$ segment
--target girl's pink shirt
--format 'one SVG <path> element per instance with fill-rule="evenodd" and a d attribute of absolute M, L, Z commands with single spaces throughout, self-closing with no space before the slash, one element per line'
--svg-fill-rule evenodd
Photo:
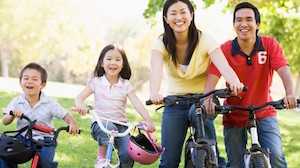
<path fill-rule="evenodd" d="M 127 122 L 127 118 L 125 109 L 127 104 L 127 99 L 128 95 L 133 89 L 132 85 L 129 82 L 129 80 L 124 79 L 120 77 L 117 83 L 115 84 L 110 84 L 109 82 L 104 75 L 100 77 L 94 77 L 90 80 L 88 82 L 88 87 L 92 90 L 94 94 L 95 108 L 96 114 L 100 117 L 108 118 L 114 120 L 125 122 Z M 92 119 L 93 123 L 96 119 Z"/>

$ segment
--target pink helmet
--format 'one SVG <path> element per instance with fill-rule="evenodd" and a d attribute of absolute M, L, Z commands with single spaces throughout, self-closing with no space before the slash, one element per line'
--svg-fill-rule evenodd
<path fill-rule="evenodd" d="M 141 164 L 146 165 L 154 163 L 159 157 L 163 150 L 160 146 L 160 145 L 154 142 L 153 141 L 149 135 L 148 133 L 147 136 L 141 132 L 139 128 L 139 134 L 136 136 L 130 136 L 130 139 L 128 145 L 128 153 L 131 158 L 135 161 Z"/>

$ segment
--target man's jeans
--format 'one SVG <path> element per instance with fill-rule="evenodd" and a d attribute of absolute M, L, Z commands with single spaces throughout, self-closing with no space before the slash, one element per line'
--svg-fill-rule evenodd
<path fill-rule="evenodd" d="M 166 149 L 162 154 L 159 167 L 162 168 L 178 168 L 180 162 L 182 150 L 188 128 L 190 124 L 189 119 L 189 113 L 191 107 L 191 112 L 195 112 L 191 106 L 191 104 L 183 104 L 179 105 L 166 106 L 164 109 L 162 121 L 162 129 L 161 133 L 162 139 L 162 146 Z M 216 139 L 215 129 L 213 123 L 213 119 L 207 119 L 205 122 L 205 130 L 209 139 Z M 225 163 L 223 159 L 223 166 Z"/>
<path fill-rule="evenodd" d="M 286 168 L 287 165 L 282 149 L 281 139 L 277 119 L 274 117 L 268 117 L 257 122 L 257 126 L 259 141 L 260 144 L 265 150 L 270 152 L 271 166 L 275 168 Z M 244 166 L 243 160 L 243 155 L 246 151 L 247 137 L 247 128 L 242 128 L 228 127 L 224 129 L 224 138 L 225 144 L 228 160 L 228 167 L 233 168 L 243 168 Z"/>

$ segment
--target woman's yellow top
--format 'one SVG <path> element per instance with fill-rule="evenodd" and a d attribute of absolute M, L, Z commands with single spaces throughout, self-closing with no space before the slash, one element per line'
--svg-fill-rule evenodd
<path fill-rule="evenodd" d="M 167 79 L 166 77 L 167 85 L 167 95 L 180 95 L 190 93 L 203 93 L 205 84 L 207 77 L 207 69 L 210 62 L 209 54 L 217 48 L 219 47 L 218 43 L 208 34 L 202 31 L 201 34 L 199 31 L 199 41 L 195 49 L 189 64 L 187 66 L 185 72 L 180 67 L 180 65 L 175 66 L 170 55 L 167 51 L 164 45 L 162 39 L 161 35 L 154 45 L 153 50 L 159 51 L 162 55 L 164 64 L 164 68 L 166 69 Z"/>

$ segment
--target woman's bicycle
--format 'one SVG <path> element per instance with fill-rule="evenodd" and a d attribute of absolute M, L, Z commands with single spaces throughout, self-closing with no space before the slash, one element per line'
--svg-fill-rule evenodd
<path fill-rule="evenodd" d="M 106 152 L 105 159 L 100 162 L 96 162 L 95 168 L 116 168 L 120 166 L 120 161 L 117 153 L 113 153 L 116 152 L 114 144 L 115 142 L 115 138 L 124 137 L 130 134 L 130 132 L 133 128 L 137 128 L 139 130 L 139 136 L 131 136 L 128 145 L 128 152 L 130 156 L 133 160 L 138 162 L 142 164 L 150 164 L 156 161 L 159 157 L 162 151 L 157 143 L 152 140 L 150 135 L 146 136 L 140 132 L 140 130 L 145 130 L 144 125 L 140 123 L 128 123 L 117 121 L 102 117 L 99 117 L 94 111 L 92 106 L 88 106 L 88 113 L 91 113 L 94 118 L 95 118 L 97 123 L 101 130 L 107 134 L 109 138 L 108 144 L 106 148 Z M 127 127 L 126 131 L 120 132 L 117 130 L 110 129 L 107 127 L 109 122 L 115 124 Z"/>
<path fill-rule="evenodd" d="M 228 89 L 217 89 L 219 90 L 214 90 L 205 94 L 192 94 L 182 95 L 168 96 L 163 99 L 164 106 L 171 106 L 177 104 L 177 105 L 184 104 L 188 104 L 193 105 L 190 114 L 193 115 L 190 119 L 191 129 L 191 133 L 189 137 L 185 143 L 185 157 L 184 168 L 218 168 L 218 162 L 216 146 L 216 142 L 207 138 L 205 130 L 204 123 L 207 117 L 204 104 L 204 100 L 210 96 L 214 96 L 214 99 L 219 98 L 226 98 L 231 96 L 231 91 Z M 153 104 L 151 100 L 146 101 L 146 105 L 150 105 Z"/>
<path fill-rule="evenodd" d="M 61 127 L 57 129 L 52 128 L 47 126 L 43 124 L 37 123 L 36 120 L 31 120 L 30 118 L 23 114 L 20 118 L 28 121 L 28 125 L 18 130 L 10 131 L 6 131 L 1 134 L 0 141 L 0 158 L 1 158 L 9 163 L 20 164 L 27 162 L 31 159 L 31 168 L 35 168 L 39 167 L 40 157 L 39 151 L 40 151 L 42 147 L 53 146 L 57 146 L 57 140 L 58 136 L 61 131 L 68 131 L 70 126 Z M 36 140 L 33 136 L 33 132 L 34 130 L 42 132 L 54 136 L 46 140 Z M 57 162 L 53 162 L 53 164 L 48 166 L 51 168 L 56 168 L 58 164 Z M 10 115 L 14 115 L 11 110 Z"/>
<path fill-rule="evenodd" d="M 276 109 L 286 109 L 283 99 L 276 101 L 271 101 L 259 106 L 253 106 L 251 105 L 246 107 L 233 105 L 216 106 L 216 111 L 220 114 L 227 114 L 234 110 L 240 110 L 245 111 L 249 113 L 247 129 L 249 130 L 249 132 L 251 140 L 251 146 L 244 155 L 244 160 L 245 168 L 271 168 L 269 156 L 269 152 L 261 147 L 261 146 L 258 139 L 257 126 L 255 114 L 255 112 L 264 108 L 268 106 L 272 106 Z M 300 99 L 297 99 L 298 108 L 300 104 Z"/>

